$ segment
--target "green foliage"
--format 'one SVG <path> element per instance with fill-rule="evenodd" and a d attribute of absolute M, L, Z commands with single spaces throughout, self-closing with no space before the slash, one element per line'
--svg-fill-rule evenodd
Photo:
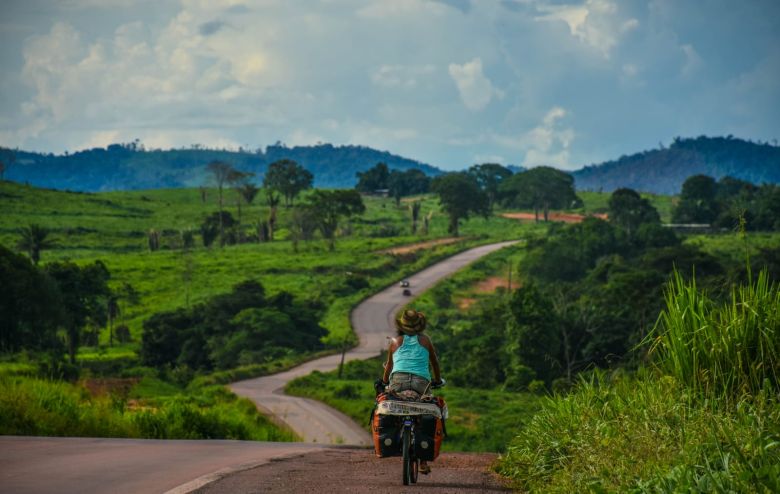
<path fill-rule="evenodd" d="M 46 272 L 56 283 L 61 294 L 63 311 L 61 325 L 65 328 L 71 364 L 76 364 L 76 354 L 81 342 L 82 331 L 88 322 L 97 327 L 102 327 L 105 321 L 106 313 L 106 304 L 110 295 L 108 283 L 110 274 L 104 263 L 98 261 L 81 267 L 71 261 L 49 263 L 45 268 Z"/>
<path fill-rule="evenodd" d="M 37 350 L 59 350 L 62 346 L 57 336 L 57 328 L 64 312 L 61 293 L 55 281 L 43 271 L 37 268 L 26 258 L 0 246 L 0 352 L 15 352 L 22 349 Z"/>
<path fill-rule="evenodd" d="M 56 245 L 52 239 L 48 238 L 50 233 L 47 229 L 35 224 L 31 224 L 26 227 L 20 228 L 19 231 L 20 238 L 17 244 L 17 248 L 28 253 L 29 256 L 33 263 L 37 265 L 40 259 L 41 250 L 50 249 Z"/>
<path fill-rule="evenodd" d="M 488 208 L 492 211 L 493 207 L 499 196 L 499 188 L 503 181 L 512 176 L 511 170 L 498 164 L 490 163 L 472 165 L 468 170 L 468 173 L 473 176 L 482 190 L 486 193 L 488 200 Z"/>
<path fill-rule="evenodd" d="M 423 171 L 413 168 L 405 171 L 393 170 L 388 177 L 387 186 L 390 196 L 394 198 L 397 206 L 400 205 L 400 201 L 402 197 L 428 193 L 431 185 L 431 180 Z"/>
<path fill-rule="evenodd" d="M 377 163 L 374 167 L 362 172 L 357 172 L 356 175 L 358 182 L 355 187 L 356 190 L 363 193 L 372 193 L 378 190 L 388 189 L 388 180 L 390 175 L 390 171 L 385 163 Z"/>
<path fill-rule="evenodd" d="M 263 186 L 276 191 L 283 195 L 285 199 L 285 205 L 288 207 L 292 206 L 295 198 L 303 191 L 312 187 L 314 177 L 312 173 L 292 160 L 286 159 L 273 162 L 269 165 L 263 180 Z"/>
<path fill-rule="evenodd" d="M 769 280 L 766 271 L 762 271 L 755 282 L 732 288 L 729 304 L 718 304 L 700 291 L 693 280 L 686 283 L 678 273 L 669 284 L 666 295 L 666 309 L 662 312 L 651 349 L 663 371 L 675 378 L 698 394 L 739 401 L 745 396 L 754 396 L 763 390 L 769 392 L 777 390 L 780 376 L 780 287 Z"/>
<path fill-rule="evenodd" d="M 519 433 L 500 460 L 497 471 L 513 480 L 518 489 L 531 492 L 777 492 L 780 469 L 780 450 L 776 447 L 780 436 L 780 408 L 776 401 L 763 397 L 751 402 L 745 401 L 737 409 L 729 410 L 692 403 L 690 390 L 672 377 L 660 377 L 644 373 L 634 377 L 621 374 L 594 373 L 589 379 L 583 379 L 570 395 L 547 398 L 541 409 Z"/>
<path fill-rule="evenodd" d="M 488 216 L 488 196 L 480 189 L 476 181 L 466 173 L 451 173 L 435 178 L 431 185 L 431 190 L 439 196 L 440 205 L 450 218 L 448 231 L 457 237 L 460 219 L 468 219 L 470 213 Z"/>
<path fill-rule="evenodd" d="M 215 212 L 205 218 L 200 227 L 200 231 L 203 245 L 209 248 L 218 237 L 222 245 L 226 244 L 231 245 L 236 243 L 235 235 L 231 235 L 230 231 L 236 225 L 236 221 L 230 213 L 226 211 Z M 221 227 L 224 233 L 220 237 Z"/>
<path fill-rule="evenodd" d="M 660 223 L 660 217 L 657 211 L 650 203 L 647 199 L 643 198 L 636 192 L 631 189 L 621 188 L 612 193 L 608 203 L 608 208 L 609 220 L 627 232 L 628 237 L 631 238 L 641 226 Z"/>
<path fill-rule="evenodd" d="M 150 383 L 146 378 L 130 395 L 140 399 L 132 407 L 126 397 L 120 395 L 92 396 L 81 386 L 24 377 L 0 377 L 0 434 L 25 435 L 150 438 L 167 439 L 229 439 L 275 441 L 289 441 L 295 439 L 290 432 L 281 430 L 258 412 L 252 402 L 237 397 L 222 387 L 204 387 L 186 395 L 177 388 L 159 381 Z"/>
<path fill-rule="evenodd" d="M 290 294 L 283 292 L 266 299 L 263 287 L 258 282 L 247 281 L 235 286 L 232 293 L 218 296 L 193 308 L 155 314 L 144 323 L 141 354 L 144 364 L 156 367 L 183 365 L 196 370 L 227 369 L 243 365 L 267 362 L 294 352 L 311 352 L 322 348 L 321 338 L 327 333 L 318 323 L 319 308 L 310 304 L 297 302 Z"/>
<path fill-rule="evenodd" d="M 365 213 L 365 206 L 359 193 L 354 190 L 336 190 L 332 191 L 320 190 L 315 190 L 308 198 L 305 206 L 324 238 L 328 239 L 331 251 L 334 247 L 334 238 L 341 219 Z"/>
<path fill-rule="evenodd" d="M 716 201 L 717 187 L 715 180 L 711 177 L 703 175 L 696 175 L 688 178 L 683 184 L 679 202 L 675 210 L 672 218 L 675 223 L 698 223 L 709 224 L 713 222 L 718 214 Z"/>
<path fill-rule="evenodd" d="M 574 179 L 571 175 L 551 167 L 540 166 L 514 175 L 503 180 L 499 189 L 504 204 L 512 207 L 531 208 L 535 211 L 537 220 L 540 209 L 544 211 L 544 221 L 548 220 L 549 209 L 569 209 L 579 207 L 583 204 L 575 193 L 574 184 Z"/>

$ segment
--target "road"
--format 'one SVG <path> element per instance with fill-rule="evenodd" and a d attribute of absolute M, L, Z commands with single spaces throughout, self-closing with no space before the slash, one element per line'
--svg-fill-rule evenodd
<path fill-rule="evenodd" d="M 58 492 L 87 494 L 108 492 L 116 494 L 159 493 L 171 490 L 175 493 L 189 492 L 224 475 L 267 463 L 274 459 L 299 455 L 325 449 L 320 445 L 301 443 L 271 443 L 218 440 L 205 441 L 120 439 L 110 438 L 64 438 L 0 436 L 0 492 L 33 494 Z"/>
<path fill-rule="evenodd" d="M 368 434 L 346 416 L 318 402 L 282 395 L 282 389 L 290 379 L 317 370 L 325 371 L 335 369 L 341 358 L 337 355 L 312 361 L 284 373 L 235 383 L 231 387 L 238 393 L 253 399 L 261 409 L 274 413 L 308 442 L 302 443 L 272 443 L 214 440 L 151 440 L 100 438 L 0 437 L 0 493 L 46 493 L 53 492 L 104 493 L 191 492 L 210 483 L 245 471 L 267 476 L 268 469 L 260 466 L 281 458 L 312 458 L 321 463 L 322 453 L 337 455 L 346 450 L 334 449 L 333 444 L 365 445 L 369 443 Z M 397 287 L 390 287 L 360 304 L 352 313 L 352 322 L 361 343 L 346 355 L 347 360 L 368 358 L 378 355 L 386 344 L 386 337 L 392 334 L 392 318 L 396 311 L 411 299 L 402 295 Z M 413 293 L 421 293 L 441 279 L 471 262 L 513 242 L 505 242 L 475 248 L 454 256 L 424 270 L 410 278 Z M 484 457 L 478 460 L 463 460 L 469 468 L 451 466 L 447 475 L 440 470 L 440 478 L 451 478 L 453 484 L 439 484 L 447 493 L 456 484 L 468 489 L 475 470 L 483 471 L 490 458 Z M 359 454 L 364 459 L 372 456 L 363 449 Z M 330 468 L 344 468 L 337 459 Z M 319 492 L 340 492 L 320 486 Z M 386 461 L 381 468 L 391 468 Z"/>
<path fill-rule="evenodd" d="M 288 426 L 307 442 L 326 444 L 371 445 L 371 438 L 365 430 L 345 415 L 317 401 L 285 395 L 282 390 L 291 379 L 310 374 L 314 370 L 325 372 L 338 368 L 341 355 L 333 355 L 308 362 L 283 373 L 231 383 L 230 388 L 237 394 L 251 399 L 259 408 Z M 345 361 L 376 357 L 388 344 L 387 338 L 395 334 L 393 318 L 400 308 L 409 303 L 412 297 L 402 295 L 402 290 L 396 286 L 391 286 L 364 301 L 354 309 L 351 315 L 352 325 L 359 338 L 359 345 L 345 355 Z M 517 242 L 510 241 L 473 248 L 439 262 L 409 277 L 412 294 L 420 294 L 445 277 L 487 254 Z"/>

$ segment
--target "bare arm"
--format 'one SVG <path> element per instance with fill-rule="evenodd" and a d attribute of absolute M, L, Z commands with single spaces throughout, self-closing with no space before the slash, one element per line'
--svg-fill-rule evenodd
<path fill-rule="evenodd" d="M 429 361 L 433 371 L 433 382 L 437 383 L 441 381 L 441 375 L 438 358 L 435 349 L 431 340 L 429 337 L 425 336 L 425 338 L 421 339 L 421 343 L 429 352 Z"/>
<path fill-rule="evenodd" d="M 393 366 L 393 354 L 397 347 L 397 343 L 395 339 L 392 339 L 389 346 L 388 351 L 388 355 L 387 360 L 384 367 L 384 371 L 382 380 L 385 384 L 389 382 L 389 378 L 392 372 Z"/>

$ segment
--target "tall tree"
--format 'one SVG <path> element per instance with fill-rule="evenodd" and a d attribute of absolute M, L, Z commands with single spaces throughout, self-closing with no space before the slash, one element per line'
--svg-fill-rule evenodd
<path fill-rule="evenodd" d="M 71 363 L 76 364 L 76 353 L 81 343 L 81 333 L 88 320 L 101 320 L 105 314 L 105 300 L 111 295 L 107 284 L 110 276 L 109 271 L 101 261 L 81 267 L 70 261 L 49 263 L 46 267 L 46 271 L 56 282 L 62 294 L 64 313 L 62 324 L 66 330 L 68 350 Z"/>
<path fill-rule="evenodd" d="M 510 206 L 524 208 L 533 208 L 537 223 L 539 219 L 539 211 L 543 209 L 544 221 L 548 221 L 550 208 L 571 208 L 581 204 L 581 200 L 576 196 L 573 177 L 565 172 L 549 167 L 541 166 L 516 174 L 504 180 L 498 189 L 504 197 L 505 203 Z"/>
<path fill-rule="evenodd" d="M 27 226 L 19 229 L 20 238 L 17 244 L 17 248 L 27 252 L 35 265 L 39 263 L 41 251 L 54 247 L 56 243 L 53 239 L 49 238 L 49 230 L 36 224 L 31 224 Z"/>
<path fill-rule="evenodd" d="M 512 171 L 505 167 L 499 164 L 489 163 L 474 165 L 468 169 L 468 173 L 474 177 L 480 187 L 486 194 L 488 198 L 488 208 L 492 211 L 495 202 L 498 196 L 499 191 L 499 187 L 504 180 L 512 176 Z"/>
<path fill-rule="evenodd" d="M 323 237 L 328 240 L 330 251 L 335 249 L 335 236 L 339 222 L 343 218 L 348 218 L 354 215 L 362 214 L 365 210 L 365 206 L 359 193 L 355 190 L 316 190 L 308 199 L 308 207 L 316 220 L 319 229 Z"/>
<path fill-rule="evenodd" d="M 637 230 L 642 224 L 651 223 L 656 224 L 660 223 L 660 217 L 657 211 L 650 203 L 647 199 L 643 199 L 636 191 L 628 188 L 620 188 L 613 192 L 608 202 L 608 211 L 609 221 L 621 228 L 625 231 L 629 239 L 633 238 Z"/>
<path fill-rule="evenodd" d="M 431 184 L 431 190 L 439 196 L 439 201 L 444 211 L 449 217 L 449 224 L 448 231 L 455 236 L 458 236 L 459 220 L 468 218 L 471 213 L 480 214 L 486 217 L 489 213 L 487 196 L 479 187 L 475 180 L 466 173 L 461 172 L 443 175 L 435 178 Z"/>
<path fill-rule="evenodd" d="M 295 198 L 301 192 L 312 187 L 313 179 L 313 175 L 307 170 L 294 161 L 285 159 L 270 164 L 265 174 L 263 182 L 264 187 L 271 188 L 284 195 L 286 207 L 292 207 Z"/>
<path fill-rule="evenodd" d="M 224 239 L 224 225 L 222 221 L 223 203 L 223 189 L 225 185 L 234 181 L 240 172 L 231 165 L 221 161 L 216 160 L 211 162 L 207 165 L 207 169 L 212 175 L 212 177 L 218 189 L 219 219 L 219 229 L 220 237 Z M 222 240 L 220 244 L 224 244 Z"/>
<path fill-rule="evenodd" d="M 695 175 L 688 178 L 683 184 L 678 204 L 673 211 L 673 221 L 676 223 L 712 223 L 718 215 L 717 196 L 718 189 L 716 181 L 711 177 L 704 175 Z"/>
<path fill-rule="evenodd" d="M 0 245 L 0 353 L 15 352 L 23 349 L 36 350 L 61 350 L 62 346 L 57 335 L 57 328 L 62 319 L 63 311 L 61 293 L 56 283 L 41 270 L 33 265 L 29 259 Z"/>
<path fill-rule="evenodd" d="M 402 197 L 425 193 L 429 192 L 431 180 L 425 173 L 418 169 L 409 169 L 403 172 L 394 169 L 390 174 L 388 181 L 389 195 L 394 198 L 396 202 L 396 206 L 400 206 L 400 201 Z"/>
<path fill-rule="evenodd" d="M 356 175 L 358 182 L 355 187 L 356 190 L 363 193 L 370 193 L 388 188 L 388 181 L 390 176 L 390 172 L 387 165 L 384 163 L 377 163 L 375 166 L 363 172 L 357 172 Z"/>

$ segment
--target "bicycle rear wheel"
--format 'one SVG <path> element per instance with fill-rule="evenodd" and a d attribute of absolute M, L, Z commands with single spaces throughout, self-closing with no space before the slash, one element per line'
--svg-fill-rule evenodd
<path fill-rule="evenodd" d="M 403 485 L 409 485 L 412 480 L 412 472 L 413 468 L 412 464 L 411 445 L 411 432 L 409 427 L 405 427 L 403 431 L 402 447 L 403 457 Z"/>

